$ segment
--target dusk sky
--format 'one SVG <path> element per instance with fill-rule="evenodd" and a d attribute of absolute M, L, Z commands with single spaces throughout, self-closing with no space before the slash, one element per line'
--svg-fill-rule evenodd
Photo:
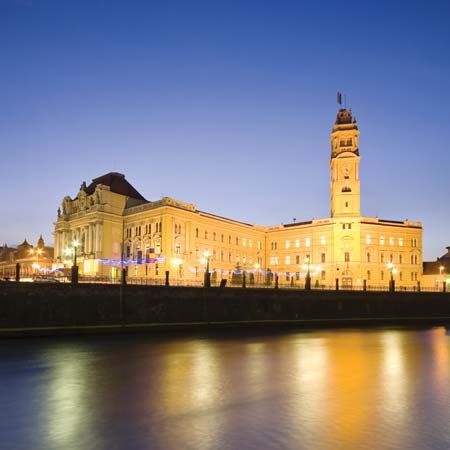
<path fill-rule="evenodd" d="M 26 237 L 34 244 L 40 233 L 51 243 L 56 211 L 65 195 L 75 196 L 81 184 L 110 171 L 121 172 L 150 201 L 165 195 L 196 204 L 198 209 L 251 223 L 269 225 L 329 216 L 329 134 L 337 112 L 336 91 L 344 92 L 360 127 L 362 214 L 387 219 L 422 220 L 424 228 L 424 258 L 436 259 L 450 243 L 450 144 L 450 2 L 254 1 L 88 1 L 0 0 L 0 143 L 2 176 L 0 241 L 15 246 Z"/>

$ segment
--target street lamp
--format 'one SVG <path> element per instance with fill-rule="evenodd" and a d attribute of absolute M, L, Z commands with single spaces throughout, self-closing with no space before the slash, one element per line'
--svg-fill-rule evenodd
<path fill-rule="evenodd" d="M 73 254 L 73 258 L 71 270 L 71 280 L 73 284 L 77 284 L 78 282 L 78 276 L 77 255 L 77 248 L 78 248 L 80 244 L 78 240 L 74 239 L 72 242 L 72 247 L 70 248 L 66 248 L 64 251 L 65 255 L 69 256 Z"/>
<path fill-rule="evenodd" d="M 206 264 L 204 278 L 204 287 L 210 287 L 210 275 L 209 271 L 210 259 L 210 254 L 208 250 L 205 250 L 202 257 L 200 261 L 201 261 L 202 264 Z"/>
<path fill-rule="evenodd" d="M 306 257 L 305 259 L 305 263 L 302 267 L 307 270 L 305 281 L 305 290 L 310 290 L 311 288 L 311 281 L 310 266 L 311 260 L 310 262 L 310 257 Z"/>
<path fill-rule="evenodd" d="M 36 261 L 32 264 L 32 268 L 35 270 L 35 274 L 37 272 L 40 267 L 39 262 L 39 257 L 42 255 L 43 251 L 41 248 L 36 249 L 31 248 L 29 251 L 30 255 L 36 255 Z"/>
<path fill-rule="evenodd" d="M 257 278 L 257 284 L 259 284 L 259 278 L 260 272 L 259 268 L 260 270 L 260 265 L 259 263 L 255 263 L 254 266 L 255 272 L 256 270 Z"/>
<path fill-rule="evenodd" d="M 388 271 L 389 269 L 390 276 L 389 289 L 391 292 L 395 291 L 395 285 L 394 274 L 395 276 L 398 272 L 391 260 L 387 265 Z"/>

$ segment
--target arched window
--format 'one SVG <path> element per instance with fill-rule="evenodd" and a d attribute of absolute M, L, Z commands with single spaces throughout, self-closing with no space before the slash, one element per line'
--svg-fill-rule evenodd
<path fill-rule="evenodd" d="M 195 231 L 196 238 L 200 237 L 199 236 L 199 230 L 197 227 Z"/>
<path fill-rule="evenodd" d="M 342 192 L 351 192 L 351 188 L 347 186 L 344 186 L 341 191 Z"/>

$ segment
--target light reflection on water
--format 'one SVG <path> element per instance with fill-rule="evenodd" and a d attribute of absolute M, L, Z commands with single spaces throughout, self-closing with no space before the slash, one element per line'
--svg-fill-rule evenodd
<path fill-rule="evenodd" d="M 426 330 L 394 329 L 344 330 L 259 334 L 240 332 L 188 337 L 116 336 L 2 341 L 0 345 L 0 449 L 82 449 L 166 449 L 170 450 L 249 449 L 359 449 L 450 449 L 450 338 L 442 327 Z"/>

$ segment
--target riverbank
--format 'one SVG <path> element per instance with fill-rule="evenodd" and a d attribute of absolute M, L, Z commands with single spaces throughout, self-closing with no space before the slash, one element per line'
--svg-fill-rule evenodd
<path fill-rule="evenodd" d="M 396 325 L 444 325 L 450 322 L 450 293 L 413 292 L 313 291 L 274 289 L 211 288 L 207 289 L 187 287 L 95 285 L 84 284 L 76 286 L 69 285 L 4 283 L 0 285 L 0 337 L 96 333 L 138 332 L 144 331 L 167 332 L 212 328 L 247 327 L 328 327 Z"/>

